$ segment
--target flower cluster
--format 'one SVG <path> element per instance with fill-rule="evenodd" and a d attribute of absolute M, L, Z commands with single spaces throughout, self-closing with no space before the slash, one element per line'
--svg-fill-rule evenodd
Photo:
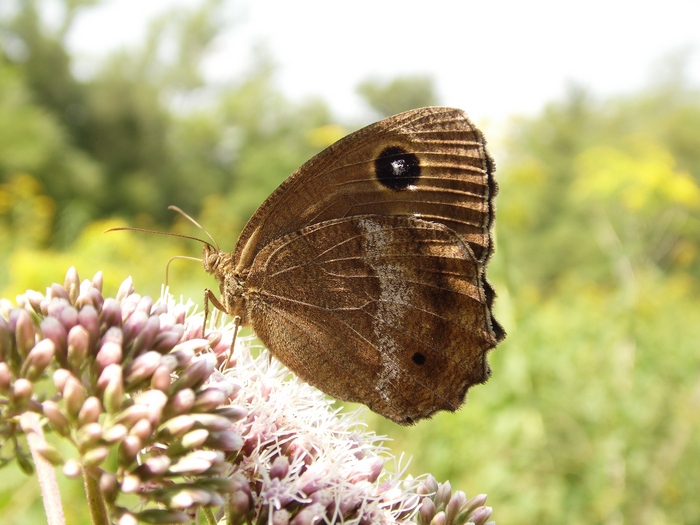
<path fill-rule="evenodd" d="M 397 523 L 442 524 L 485 523 L 491 514 L 483 494 L 468 500 L 462 491 L 452 494 L 449 483 L 439 485 L 430 475 L 423 482 L 388 472 L 383 466 L 391 458 L 376 435 L 365 431 L 356 414 L 339 414 L 319 391 L 293 377 L 281 364 L 256 348 L 251 338 L 239 338 L 232 350 L 233 327 L 212 325 L 202 338 L 203 316 L 192 314 L 192 305 L 177 304 L 165 293 L 157 303 L 134 292 L 130 279 L 124 282 L 115 298 L 103 298 L 101 274 L 81 283 L 75 270 L 69 270 L 63 286 L 54 284 L 43 294 L 31 291 L 18 298 L 16 307 L 4 299 L 0 304 L 0 440 L 0 464 L 16 459 L 25 472 L 34 470 L 29 452 L 62 467 L 68 477 L 84 476 L 94 523 L 107 523 L 107 514 L 120 525 L 135 523 L 182 523 L 192 521 L 199 510 L 210 523 L 296 525 L 327 523 L 390 524 Z M 44 438 L 30 440 L 28 429 L 19 422 L 26 413 L 40 417 L 57 438 L 68 440 L 76 454 L 66 459 Z"/>

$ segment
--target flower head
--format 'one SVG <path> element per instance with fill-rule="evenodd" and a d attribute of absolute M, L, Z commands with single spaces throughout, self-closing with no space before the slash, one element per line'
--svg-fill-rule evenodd
<path fill-rule="evenodd" d="M 64 458 L 45 440 L 35 451 L 73 477 L 82 475 L 94 482 L 114 519 L 122 525 L 139 521 L 174 523 L 190 521 L 198 509 L 209 509 L 211 519 L 224 519 L 223 523 L 313 524 L 322 523 L 392 524 L 397 523 L 485 523 L 491 513 L 483 495 L 467 500 L 463 492 L 452 494 L 449 484 L 440 485 L 430 476 L 421 482 L 384 469 L 392 459 L 378 436 L 366 431 L 357 413 L 339 413 L 320 391 L 299 380 L 249 338 L 239 338 L 232 349 L 233 326 L 213 323 L 202 338 L 203 315 L 194 313 L 193 303 L 181 304 L 165 293 L 157 302 L 136 293 L 130 279 L 125 280 L 115 298 L 103 297 L 101 274 L 80 283 L 76 270 L 70 269 L 63 286 L 54 284 L 43 294 L 31 290 L 18 298 L 16 307 L 4 299 L 0 304 L 0 438 L 17 446 L 0 449 L 2 462 L 14 457 L 27 472 L 33 471 L 16 419 L 27 410 L 41 415 L 55 435 L 74 445 L 74 457 Z"/>

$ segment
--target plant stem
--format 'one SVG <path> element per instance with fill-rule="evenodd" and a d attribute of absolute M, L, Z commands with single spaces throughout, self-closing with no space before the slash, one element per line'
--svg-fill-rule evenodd
<path fill-rule="evenodd" d="M 45 445 L 45 438 L 41 427 L 39 415 L 33 412 L 27 411 L 20 416 L 20 424 L 25 435 L 32 455 L 42 495 L 48 525 L 65 525 L 65 517 L 63 511 L 55 473 L 53 465 L 46 460 L 42 455 L 38 453 L 38 450 Z"/>
<path fill-rule="evenodd" d="M 109 525 L 110 523 L 102 492 L 99 485 L 99 471 L 96 469 L 83 468 L 83 476 L 87 499 L 91 514 L 93 525 Z"/>

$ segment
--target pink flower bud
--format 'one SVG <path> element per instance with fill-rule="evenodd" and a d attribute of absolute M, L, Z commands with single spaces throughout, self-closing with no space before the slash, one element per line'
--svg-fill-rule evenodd
<path fill-rule="evenodd" d="M 58 404 L 51 400 L 47 400 L 42 403 L 42 410 L 45 417 L 47 418 L 52 429 L 62 436 L 68 436 L 70 432 L 70 425 L 68 420 Z"/>
<path fill-rule="evenodd" d="M 133 472 L 138 475 L 143 480 L 153 479 L 155 477 L 161 477 L 167 473 L 173 461 L 168 456 L 162 455 L 150 457 Z"/>
<path fill-rule="evenodd" d="M 195 420 L 189 415 L 179 415 L 165 422 L 158 430 L 158 438 L 160 439 L 171 440 L 184 434 L 190 430 L 195 424 Z"/>
<path fill-rule="evenodd" d="M 95 358 L 95 364 L 98 372 L 102 372 L 108 366 L 121 363 L 123 357 L 122 346 L 113 342 L 107 342 L 102 345 Z"/>
<path fill-rule="evenodd" d="M 117 364 L 110 364 L 101 373 L 97 383 L 98 390 L 102 391 L 102 398 L 104 407 L 109 414 L 115 414 L 121 409 L 124 398 L 124 387 L 122 377 L 122 367 Z"/>
<path fill-rule="evenodd" d="M 97 271 L 91 282 L 93 287 L 99 292 L 102 293 L 103 287 L 103 272 L 101 271 Z"/>
<path fill-rule="evenodd" d="M 56 351 L 56 356 L 60 363 L 65 363 L 67 348 L 67 331 L 58 319 L 51 317 L 47 317 L 42 320 L 40 327 L 45 338 L 49 339 L 54 343 Z"/>
<path fill-rule="evenodd" d="M 271 478 L 281 479 L 285 478 L 289 470 L 289 460 L 284 456 L 277 456 L 274 460 L 270 468 L 269 474 Z"/>
<path fill-rule="evenodd" d="M 62 393 L 63 398 L 65 402 L 67 413 L 71 419 L 77 419 L 78 414 L 86 398 L 86 394 L 83 385 L 72 374 L 66 381 Z"/>
<path fill-rule="evenodd" d="M 103 472 L 100 477 L 99 483 L 100 489 L 105 496 L 106 500 L 110 502 L 114 502 L 118 494 L 118 488 L 119 488 L 117 476 L 110 472 Z"/>
<path fill-rule="evenodd" d="M 480 494 L 473 497 L 466 503 L 464 507 L 466 512 L 470 513 L 476 508 L 484 505 L 487 499 L 487 494 Z"/>
<path fill-rule="evenodd" d="M 155 351 L 149 351 L 138 356 L 125 367 L 124 372 L 124 380 L 126 385 L 130 387 L 137 385 L 145 380 L 150 379 L 153 374 L 161 362 L 161 354 Z"/>
<path fill-rule="evenodd" d="M 108 297 L 104 302 L 100 316 L 100 326 L 103 327 L 114 328 L 121 327 L 122 323 L 122 317 L 121 306 L 117 300 Z"/>
<path fill-rule="evenodd" d="M 59 320 L 64 327 L 67 332 L 72 328 L 78 324 L 78 311 L 73 306 L 67 305 L 63 308 L 62 308 L 58 317 Z"/>
<path fill-rule="evenodd" d="M 158 350 L 168 350 L 172 348 L 181 341 L 184 331 L 184 327 L 181 325 L 176 325 L 167 330 L 159 332 L 153 342 L 153 349 Z"/>
<path fill-rule="evenodd" d="M 133 398 L 135 403 L 148 407 L 148 419 L 152 425 L 156 426 L 159 424 L 162 412 L 168 400 L 166 394 L 158 390 L 147 390 L 138 394 Z"/>
<path fill-rule="evenodd" d="M 169 471 L 170 475 L 195 475 L 207 472 L 212 466 L 212 462 L 209 458 L 200 457 L 194 454 L 189 454 L 179 459 L 177 462 L 170 466 Z"/>
<path fill-rule="evenodd" d="M 78 316 L 79 323 L 86 331 L 88 335 L 88 345 L 87 345 L 91 355 L 93 355 L 96 350 L 96 345 L 100 336 L 100 326 L 99 315 L 95 307 L 88 305 L 80 309 Z"/>
<path fill-rule="evenodd" d="M 124 343 L 127 345 L 132 342 L 135 338 L 145 327 L 149 317 L 145 312 L 139 311 L 135 311 L 125 321 L 122 329 L 124 336 Z"/>
<path fill-rule="evenodd" d="M 187 388 L 185 389 L 181 389 L 171 396 L 168 405 L 168 411 L 174 414 L 182 414 L 190 411 L 196 399 L 196 395 L 192 389 Z"/>
<path fill-rule="evenodd" d="M 440 484 L 434 498 L 435 503 L 438 508 L 444 508 L 449 502 L 451 495 L 451 486 L 449 481 L 447 481 L 443 484 Z"/>
<path fill-rule="evenodd" d="M 127 298 L 130 295 L 134 293 L 133 281 L 131 277 L 129 277 L 123 281 L 120 286 L 116 295 L 116 299 L 120 302 Z"/>
<path fill-rule="evenodd" d="M 319 504 L 313 504 L 304 508 L 294 517 L 290 523 L 290 525 L 315 525 L 321 522 L 325 516 L 326 510 L 324 506 Z"/>
<path fill-rule="evenodd" d="M 134 334 L 134 338 L 131 349 L 131 355 L 137 355 L 143 351 L 151 348 L 160 328 L 160 322 L 158 317 L 150 316 L 152 317 L 147 317 L 146 321 L 139 331 L 140 332 Z M 125 327 L 127 327 L 129 321 L 126 322 Z"/>
<path fill-rule="evenodd" d="M 121 486 L 121 491 L 126 494 L 134 493 L 138 492 L 141 488 L 141 479 L 134 475 L 126 475 L 123 480 Z"/>
<path fill-rule="evenodd" d="M 15 309 L 12 313 L 16 312 L 15 334 L 16 346 L 20 357 L 22 358 L 26 357 L 35 344 L 36 336 L 35 326 L 29 314 L 26 310 Z"/>
<path fill-rule="evenodd" d="M 42 339 L 33 348 L 26 357 L 22 367 L 21 374 L 31 381 L 36 381 L 41 377 L 48 366 L 51 362 L 55 354 L 55 345 L 50 339 Z"/>
<path fill-rule="evenodd" d="M 452 496 L 445 510 L 447 521 L 449 523 L 453 523 L 455 519 L 459 514 L 461 509 L 465 506 L 467 502 L 466 495 L 461 491 L 456 491 Z"/>
<path fill-rule="evenodd" d="M 90 396 L 85 401 L 82 406 L 78 415 L 78 420 L 79 424 L 84 425 L 97 422 L 102 411 L 102 406 L 98 398 L 94 396 Z"/>
<path fill-rule="evenodd" d="M 220 407 L 213 411 L 214 414 L 222 416 L 227 418 L 231 422 L 235 422 L 240 420 L 246 417 L 249 413 L 247 409 L 243 407 L 234 405 L 230 405 L 226 406 Z"/>
<path fill-rule="evenodd" d="M 176 391 L 185 388 L 190 388 L 195 389 L 201 386 L 211 375 L 215 368 L 216 363 L 213 354 L 206 354 L 195 360 L 181 373 L 179 378 L 174 382 L 172 388 Z"/>
<path fill-rule="evenodd" d="M 190 413 L 191 418 L 197 425 L 212 431 L 216 431 L 229 430 L 232 425 L 231 421 L 224 417 L 219 415 L 204 413 Z"/>
<path fill-rule="evenodd" d="M 247 521 L 247 516 L 252 509 L 253 505 L 250 495 L 242 491 L 238 491 L 231 494 L 228 502 L 229 508 L 229 512 L 232 518 L 234 524 L 239 525 Z M 281 521 L 279 525 L 287 525 L 289 517 L 287 512 L 287 522 Z"/>
<path fill-rule="evenodd" d="M 427 479 L 420 484 L 417 490 L 417 494 L 424 495 L 433 494 L 437 492 L 438 488 L 438 484 L 436 480 L 432 475 L 428 475 Z"/>
<path fill-rule="evenodd" d="M 0 392 L 5 392 L 9 391 L 11 385 L 12 375 L 9 367 L 6 362 L 0 362 Z"/>
<path fill-rule="evenodd" d="M 41 305 L 45 298 L 42 294 L 37 291 L 31 290 L 27 290 L 25 295 L 29 304 L 34 312 L 38 314 L 42 314 L 42 310 Z"/>
<path fill-rule="evenodd" d="M 153 301 L 151 297 L 147 296 L 142 296 L 138 302 L 136 307 L 136 311 L 142 312 L 148 315 L 151 315 L 153 308 Z"/>
<path fill-rule="evenodd" d="M 88 354 L 89 342 L 90 337 L 88 331 L 81 325 L 75 325 L 68 333 L 68 341 L 67 356 L 68 364 L 75 370 L 79 370 L 82 365 L 86 363 L 86 358 Z"/>
<path fill-rule="evenodd" d="M 33 383 L 25 378 L 20 378 L 15 381 L 13 388 L 13 394 L 15 399 L 18 403 L 23 404 L 29 401 L 33 392 Z"/>
<path fill-rule="evenodd" d="M 170 388 L 171 382 L 171 371 L 168 366 L 160 364 L 156 369 L 151 377 L 150 386 L 153 390 L 159 390 L 164 392 L 168 392 Z"/>
<path fill-rule="evenodd" d="M 153 431 L 153 427 L 150 421 L 146 419 L 142 419 L 137 421 L 129 431 L 129 435 L 134 435 L 138 437 L 143 441 L 146 442 L 151 438 Z"/>
<path fill-rule="evenodd" d="M 243 447 L 244 441 L 242 437 L 236 432 L 232 430 L 227 431 L 211 431 L 206 441 L 206 445 L 215 449 L 222 450 L 229 452 L 235 452 L 239 450 Z"/>
<path fill-rule="evenodd" d="M 104 430 L 102 439 L 109 444 L 114 444 L 119 442 L 125 438 L 128 434 L 128 429 L 124 425 L 116 424 Z"/>
<path fill-rule="evenodd" d="M 227 393 L 219 388 L 215 387 L 211 387 L 203 390 L 198 393 L 193 407 L 193 411 L 200 412 L 207 412 L 212 410 L 223 404 L 228 398 Z"/>
<path fill-rule="evenodd" d="M 77 271 L 74 267 L 70 267 L 66 275 L 64 282 L 64 288 L 70 300 L 71 304 L 74 304 L 78 296 L 80 289 L 80 284 L 79 277 Z"/>
<path fill-rule="evenodd" d="M 72 373 L 68 370 L 64 369 L 59 369 L 54 372 L 53 377 L 54 386 L 58 392 L 62 392 L 65 386 L 66 381 L 70 377 L 72 377 Z"/>
<path fill-rule="evenodd" d="M 108 448 L 104 446 L 93 448 L 85 452 L 81 457 L 82 461 L 84 465 L 89 467 L 98 465 L 102 463 L 107 457 L 109 452 Z"/>
<path fill-rule="evenodd" d="M 68 459 L 64 464 L 62 470 L 64 475 L 70 479 L 74 479 L 80 477 L 82 472 L 82 467 L 78 461 L 74 459 Z"/>
<path fill-rule="evenodd" d="M 483 507 L 479 507 L 472 512 L 469 517 L 469 521 L 477 525 L 485 525 L 490 516 L 492 515 L 493 509 L 490 507 L 481 506 Z"/>
<path fill-rule="evenodd" d="M 66 303 L 70 303 L 70 297 L 64 288 L 60 285 L 54 282 L 49 289 L 47 295 L 51 299 L 59 299 L 65 301 Z"/>
<path fill-rule="evenodd" d="M 441 511 L 435 514 L 435 515 L 430 522 L 430 525 L 447 525 L 447 519 L 445 511 Z"/>
<path fill-rule="evenodd" d="M 125 409 L 116 416 L 116 422 L 122 424 L 130 429 L 141 419 L 147 418 L 149 414 L 149 409 L 146 405 L 136 404 Z"/>
<path fill-rule="evenodd" d="M 103 434 L 102 427 L 99 423 L 89 423 L 79 428 L 77 432 L 77 442 L 80 450 L 83 451 L 90 449 L 101 440 Z"/>
<path fill-rule="evenodd" d="M 426 497 L 423 500 L 421 505 L 419 509 L 419 513 L 421 517 L 421 521 L 424 523 L 429 523 L 433 518 L 437 512 L 436 507 L 434 503 L 431 499 Z"/>
<path fill-rule="evenodd" d="M 119 446 L 119 454 L 120 464 L 124 466 L 128 466 L 132 464 L 137 457 L 139 452 L 143 446 L 143 442 L 136 436 L 126 436 Z"/>
<path fill-rule="evenodd" d="M 205 429 L 196 429 L 187 433 L 182 437 L 181 442 L 183 448 L 187 450 L 202 447 L 205 442 L 209 436 L 209 431 Z"/>

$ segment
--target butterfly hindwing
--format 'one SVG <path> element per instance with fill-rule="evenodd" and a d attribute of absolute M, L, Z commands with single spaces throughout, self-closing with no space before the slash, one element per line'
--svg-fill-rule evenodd
<path fill-rule="evenodd" d="M 428 416 L 437 410 L 456 410 L 462 403 L 469 385 L 485 381 L 489 373 L 485 353 L 497 343 L 487 329 L 489 314 L 480 280 L 479 264 L 468 246 L 452 231 L 442 225 L 408 217 L 367 215 L 322 222 L 268 244 L 257 256 L 248 277 L 250 318 L 255 332 L 272 352 L 303 379 L 335 397 L 368 405 L 375 411 L 397 422 L 406 423 Z"/>

